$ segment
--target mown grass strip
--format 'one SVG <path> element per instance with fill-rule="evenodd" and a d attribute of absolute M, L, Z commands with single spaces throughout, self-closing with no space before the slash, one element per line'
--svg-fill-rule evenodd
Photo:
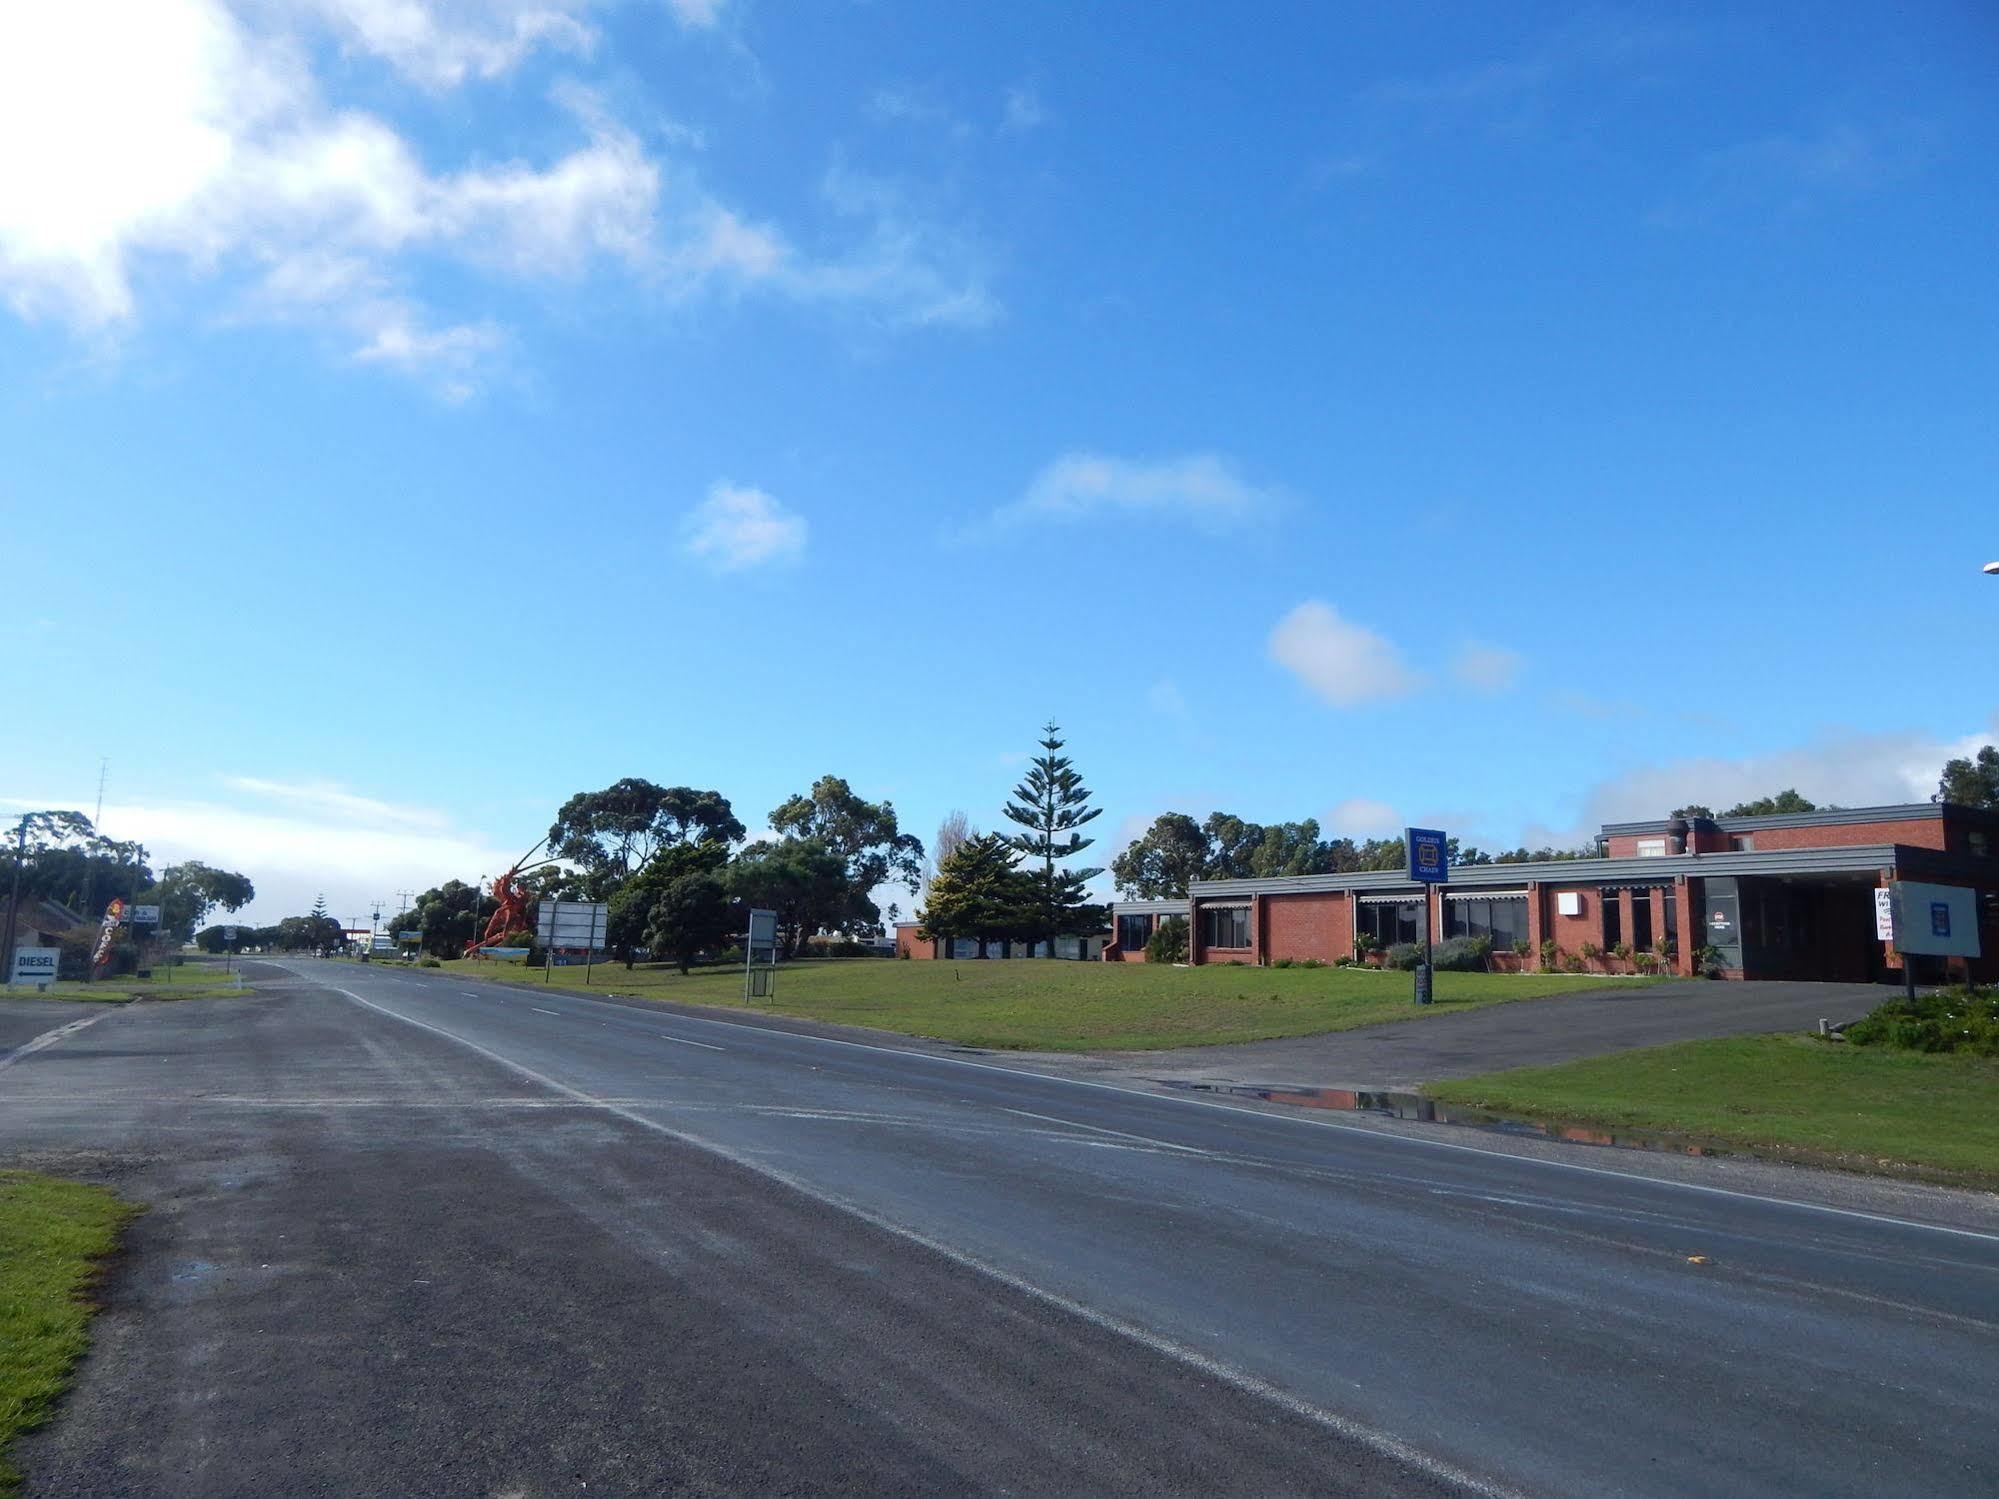
<path fill-rule="evenodd" d="M 848 959 L 800 961 L 779 969 L 774 1000 L 745 1003 L 741 968 L 698 969 L 685 977 L 669 966 L 598 964 L 591 979 L 597 989 L 679 1002 L 747 1008 L 923 1036 L 982 1048 L 1062 1051 L 1153 1049 L 1279 1038 L 1444 1014 L 1512 1001 L 1647 981 L 1531 974 L 1437 973 L 1434 1005 L 1414 1006 L 1411 974 L 1367 969 L 1200 967 L 1035 960 L 913 961 Z M 542 970 L 489 960 L 443 964 L 447 975 L 542 983 Z M 555 985 L 581 987 L 585 972 L 579 967 L 554 970 Z"/>
<path fill-rule="evenodd" d="M 89 1292 L 102 1261 L 115 1249 L 121 1228 L 136 1210 L 102 1187 L 55 1179 L 25 1171 L 0 1171 L 0 1495 L 16 1492 L 21 1479 L 9 1456 L 14 1437 L 47 1421 L 71 1379 L 74 1364 L 88 1346 Z"/>
<path fill-rule="evenodd" d="M 1772 1035 L 1687 1042 L 1551 1066 L 1510 1070 L 1430 1085 L 1423 1091 L 1440 1101 L 1529 1121 L 1732 1146 L 1775 1158 L 1999 1188 L 1999 1060 L 1857 1047 L 1804 1037 Z"/>

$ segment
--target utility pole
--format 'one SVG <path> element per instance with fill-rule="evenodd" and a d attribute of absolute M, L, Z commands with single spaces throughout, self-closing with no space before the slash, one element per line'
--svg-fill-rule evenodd
<path fill-rule="evenodd" d="M 18 925 L 18 907 L 22 869 L 25 859 L 25 843 L 29 814 L 23 812 L 17 832 L 17 845 L 12 876 L 4 947 L 0 947 L 6 966 L 4 987 L 12 988 L 14 979 L 14 955 Z"/>
<path fill-rule="evenodd" d="M 84 914 L 87 921 L 100 921 L 101 917 L 94 915 L 94 856 L 86 856 L 84 891 Z M 103 797 L 108 771 L 108 756 L 100 760 L 100 776 L 92 827 L 93 836 L 101 840 L 101 822 Z M 95 949 L 93 948 L 85 963 L 84 981 L 87 986 L 94 981 L 95 964 Z"/>

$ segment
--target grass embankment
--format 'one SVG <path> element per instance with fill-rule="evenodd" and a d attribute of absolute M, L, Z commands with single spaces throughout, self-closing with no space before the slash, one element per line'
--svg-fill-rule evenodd
<path fill-rule="evenodd" d="M 88 1345 L 87 1322 L 93 1310 L 86 1296 L 99 1264 L 115 1247 L 121 1226 L 136 1211 L 101 1187 L 57 1180 L 23 1171 L 0 1171 L 0 1494 L 15 1493 L 21 1479 L 8 1456 L 13 1438 L 48 1419 L 59 1396 L 70 1382 L 72 1366 Z"/>
<path fill-rule="evenodd" d="M 1413 1005 L 1411 974 L 1352 968 L 1191 967 L 1042 960 L 847 960 L 797 961 L 778 970 L 774 999 L 745 1002 L 741 968 L 698 969 L 684 977 L 671 967 L 598 965 L 591 981 L 600 990 L 680 1002 L 746 1008 L 905 1033 L 986 1048 L 1053 1050 L 1129 1050 L 1240 1042 L 1338 1030 L 1642 980 L 1599 978 L 1593 985 L 1568 976 L 1439 972 L 1435 977 L 1435 1003 L 1424 1009 Z M 542 983 L 544 971 L 501 962 L 456 960 L 442 966 L 452 976 Z M 584 969 L 558 967 L 552 977 L 557 985 L 582 987 Z"/>
<path fill-rule="evenodd" d="M 219 962 L 190 961 L 171 969 L 156 965 L 149 980 L 126 975 L 103 979 L 87 984 L 69 979 L 49 985 L 45 991 L 23 986 L 0 988 L 0 996 L 9 999 L 40 999 L 121 1003 L 140 999 L 157 1000 L 195 999 L 235 995 L 247 992 L 235 972 L 226 972 Z"/>
<path fill-rule="evenodd" d="M 1549 1124 L 1655 1134 L 1820 1165 L 1930 1177 L 1964 1185 L 1999 1187 L 1999 1060 L 1833 1044 L 1806 1037 L 1776 1035 L 1689 1042 L 1558 1065 L 1500 1072 L 1425 1087 L 1439 1101 Z"/>

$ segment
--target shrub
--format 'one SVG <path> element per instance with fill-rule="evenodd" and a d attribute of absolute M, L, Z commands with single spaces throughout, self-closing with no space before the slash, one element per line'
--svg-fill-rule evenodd
<path fill-rule="evenodd" d="M 1876 1007 L 1865 1018 L 1847 1027 L 1843 1034 L 1850 1043 L 1933 1053 L 1950 1052 L 1985 1057 L 1999 1057 L 1999 988 L 1954 986 L 1912 999 L 1898 997 Z"/>
<path fill-rule="evenodd" d="M 1492 945 L 1488 936 L 1460 936 L 1447 939 L 1435 947 L 1432 965 L 1437 969 L 1447 971 L 1482 971 L 1486 968 Z"/>
<path fill-rule="evenodd" d="M 1579 974 L 1586 971 L 1587 967 L 1585 958 L 1580 953 L 1567 953 L 1562 956 L 1561 964 L 1564 970 L 1573 974 Z"/>
<path fill-rule="evenodd" d="M 419 961 L 419 966 L 426 968 L 439 968 L 443 965 L 437 957 L 430 955 L 424 955 Z"/>
<path fill-rule="evenodd" d="M 1544 970 L 1554 971 L 1560 963 L 1560 952 L 1557 942 L 1552 938 L 1544 938 L 1539 949 L 1541 965 Z"/>
<path fill-rule="evenodd" d="M 1533 951 L 1532 944 L 1524 939 L 1518 939 L 1511 944 L 1511 949 L 1514 954 L 1524 959 Z"/>
<path fill-rule="evenodd" d="M 1148 962 L 1168 964 L 1185 963 L 1188 957 L 1188 919 L 1182 916 L 1167 916 L 1159 922 L 1146 944 L 1145 953 Z"/>
<path fill-rule="evenodd" d="M 1303 959 L 1299 966 L 1309 969 L 1317 969 L 1326 966 L 1322 959 L 1314 958 Z"/>
<path fill-rule="evenodd" d="M 1354 941 L 1355 956 L 1363 960 L 1370 953 L 1382 950 L 1382 944 L 1378 938 L 1372 934 L 1363 932 L 1356 935 Z"/>
<path fill-rule="evenodd" d="M 1595 962 L 1602 958 L 1603 952 L 1600 946 L 1592 942 L 1585 941 L 1579 945 L 1578 952 L 1582 961 L 1586 964 Z"/>
<path fill-rule="evenodd" d="M 1288 969 L 1294 966 L 1294 959 L 1287 957 L 1274 959 L 1270 965 L 1272 968 Z"/>
<path fill-rule="evenodd" d="M 1632 961 L 1634 954 L 1634 950 L 1631 943 L 1627 941 L 1621 941 L 1612 947 L 1611 954 L 1622 961 Z"/>
<path fill-rule="evenodd" d="M 1415 943 L 1398 943 L 1388 947 L 1386 955 L 1386 966 L 1403 970 L 1413 970 L 1418 966 L 1421 950 Z"/>
<path fill-rule="evenodd" d="M 1712 978 L 1717 976 L 1721 970 L 1721 952 L 1711 945 L 1703 945 L 1696 948 L 1693 955 L 1695 969 L 1701 976 Z"/>
<path fill-rule="evenodd" d="M 1659 965 L 1660 960 L 1657 954 L 1648 951 L 1636 953 L 1633 961 L 1641 974 L 1649 974 L 1656 970 Z"/>

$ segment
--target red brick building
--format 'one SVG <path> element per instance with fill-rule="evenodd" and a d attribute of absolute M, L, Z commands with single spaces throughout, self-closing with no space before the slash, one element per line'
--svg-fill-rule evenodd
<path fill-rule="evenodd" d="M 1143 959 L 1124 943 L 1125 924 L 1174 904 L 1190 918 L 1190 962 L 1264 964 L 1281 958 L 1332 961 L 1353 956 L 1358 933 L 1383 945 L 1464 935 L 1491 938 L 1496 967 L 1542 968 L 1544 943 L 1553 941 L 1558 964 L 1590 948 L 1592 971 L 1636 972 L 1638 955 L 1667 947 L 1671 971 L 1691 975 L 1697 949 L 1712 947 L 1725 977 L 1900 980 L 1904 958 L 1876 936 L 1873 890 L 1904 878 L 1977 891 L 1981 957 L 1950 961 L 1952 975 L 1999 979 L 1999 814 L 1951 804 L 1919 804 L 1752 817 L 1672 819 L 1604 826 L 1597 858 L 1453 868 L 1448 887 L 1424 890 L 1398 870 L 1193 883 L 1186 903 L 1126 902 L 1113 907 L 1118 930 L 1106 958 Z M 1944 959 L 1916 959 L 1918 978 L 1942 979 Z M 1628 943 L 1631 959 L 1613 956 Z"/>

